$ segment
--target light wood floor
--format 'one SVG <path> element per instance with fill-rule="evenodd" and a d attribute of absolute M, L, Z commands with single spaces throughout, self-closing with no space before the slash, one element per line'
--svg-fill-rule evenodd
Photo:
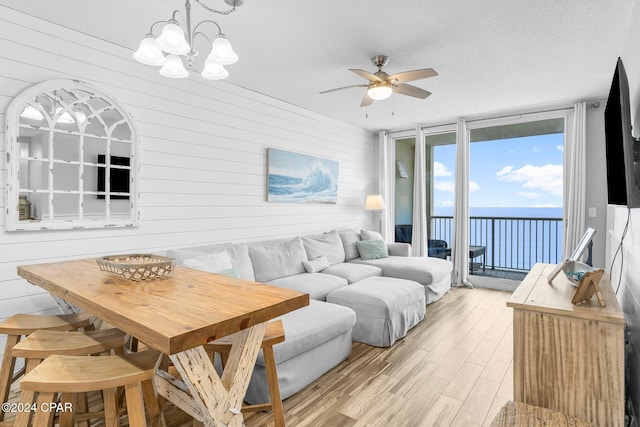
<path fill-rule="evenodd" d="M 300 392 L 284 401 L 287 426 L 333 427 L 338 426 L 466 426 L 488 426 L 496 413 L 506 401 L 513 399 L 512 334 L 512 310 L 505 305 L 511 293 L 486 289 L 455 288 L 441 300 L 428 306 L 426 318 L 403 339 L 390 348 L 382 349 L 355 342 L 348 359 Z M 272 426 L 270 413 L 248 414 L 245 422 L 247 427 Z"/>
<path fill-rule="evenodd" d="M 354 342 L 352 354 L 342 363 L 300 392 L 284 401 L 287 427 L 405 426 L 410 427 L 437 426 L 488 426 L 499 408 L 513 396 L 512 335 L 512 310 L 506 307 L 509 292 L 486 289 L 455 288 L 441 300 L 428 306 L 426 319 L 390 348 L 378 348 Z M 191 426 L 190 418 L 176 408 L 165 410 L 168 427 L 182 427 Z M 246 414 L 245 423 L 247 427 L 273 426 L 270 412 Z M 12 400 L 20 397 L 12 393 Z"/>

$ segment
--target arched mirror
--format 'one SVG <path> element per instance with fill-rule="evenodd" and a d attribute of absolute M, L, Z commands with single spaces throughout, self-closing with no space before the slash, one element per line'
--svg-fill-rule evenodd
<path fill-rule="evenodd" d="M 74 80 L 53 80 L 38 84 L 24 91 L 12 101 L 7 111 L 7 183 L 6 188 L 7 204 L 7 231 L 136 226 L 138 219 L 138 188 L 137 133 L 130 115 L 116 102 L 102 91 L 85 83 Z"/>

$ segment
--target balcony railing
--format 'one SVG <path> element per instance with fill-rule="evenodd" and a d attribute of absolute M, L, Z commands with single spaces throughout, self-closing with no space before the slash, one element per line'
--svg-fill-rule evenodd
<path fill-rule="evenodd" d="M 562 218 L 504 217 L 470 217 L 469 246 L 486 246 L 486 268 L 528 271 L 536 262 L 556 264 L 562 261 L 562 237 L 563 229 Z M 444 216 L 432 216 L 431 221 L 431 239 L 445 240 L 451 248 L 453 229 L 453 218 Z"/>

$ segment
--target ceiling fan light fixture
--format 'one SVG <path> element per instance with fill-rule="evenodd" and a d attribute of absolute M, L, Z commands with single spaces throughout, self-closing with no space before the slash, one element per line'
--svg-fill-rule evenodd
<path fill-rule="evenodd" d="M 159 35 L 156 41 L 158 47 L 169 54 L 181 55 L 185 55 L 190 52 L 191 48 L 189 44 L 186 40 L 185 34 L 181 27 L 174 23 L 170 22 L 163 27 L 160 37 Z"/>
<path fill-rule="evenodd" d="M 392 89 L 391 85 L 384 83 L 380 83 L 378 84 L 373 84 L 368 87 L 367 93 L 370 98 L 374 100 L 382 100 L 386 99 L 390 97 L 392 93 Z"/>

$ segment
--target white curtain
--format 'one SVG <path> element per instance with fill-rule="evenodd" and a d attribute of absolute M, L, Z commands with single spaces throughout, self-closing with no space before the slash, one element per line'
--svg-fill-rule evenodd
<path fill-rule="evenodd" d="M 570 131 L 565 143 L 564 162 L 564 223 L 563 246 L 563 256 L 566 260 L 576 247 L 585 230 L 586 190 L 586 103 L 582 102 L 574 104 L 574 113 L 567 127 Z"/>
<path fill-rule="evenodd" d="M 426 208 L 426 174 L 425 139 L 424 133 L 421 127 L 416 128 L 414 174 L 412 228 L 412 256 L 425 256 L 428 254 L 427 245 L 427 232 L 426 219 L 427 215 Z"/>
<path fill-rule="evenodd" d="M 462 118 L 457 121 L 456 142 L 455 196 L 453 226 L 452 259 L 454 266 L 452 276 L 452 284 L 455 286 L 467 286 L 472 287 L 468 280 L 469 258 L 468 245 L 469 247 L 469 199 L 468 195 L 469 173 L 469 141 L 466 123 Z"/>
<path fill-rule="evenodd" d="M 381 195 L 386 207 L 380 214 L 380 232 L 382 236 L 387 242 L 391 242 L 395 240 L 395 236 L 391 222 L 392 217 L 391 213 L 394 208 L 394 201 L 390 199 L 392 195 L 391 188 L 393 182 L 390 173 L 389 162 L 389 146 L 390 144 L 388 131 L 380 131 L 378 143 L 378 165 L 377 194 Z"/>

